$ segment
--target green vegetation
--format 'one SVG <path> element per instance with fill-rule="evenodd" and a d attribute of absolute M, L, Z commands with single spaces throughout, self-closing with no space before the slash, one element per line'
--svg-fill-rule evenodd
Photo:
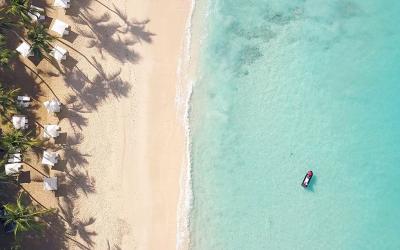
<path fill-rule="evenodd" d="M 11 116 L 15 114 L 23 114 L 23 110 L 17 101 L 17 98 L 21 91 L 18 87 L 11 88 L 8 86 L 18 86 L 18 83 L 11 83 L 7 86 L 0 82 L 0 114 L 2 122 L 0 130 L 0 184 L 1 192 L 5 194 L 8 193 L 8 184 L 12 184 L 13 188 L 17 187 L 17 191 L 15 197 L 7 197 L 15 202 L 8 202 L 6 205 L 0 206 L 0 234 L 4 227 L 6 232 L 13 233 L 16 237 L 22 232 L 34 231 L 42 229 L 46 225 L 42 217 L 54 211 L 50 209 L 42 209 L 26 199 L 24 199 L 21 191 L 22 187 L 18 181 L 19 174 L 5 175 L 5 164 L 7 163 L 9 155 L 17 152 L 22 153 L 33 149 L 42 145 L 43 141 L 35 137 L 35 135 L 32 131 L 28 131 L 12 129 L 11 120 Z M 31 47 L 32 52 L 37 59 L 47 58 L 53 46 L 52 44 L 55 38 L 48 33 L 47 27 L 39 22 L 33 22 L 31 16 L 39 11 L 31 9 L 31 0 L 6 0 L 6 5 L 0 9 L 0 80 L 5 81 L 3 77 L 15 75 L 14 69 L 19 65 L 25 67 L 29 70 L 36 76 L 40 76 L 37 70 L 23 62 L 18 61 L 15 43 L 10 48 L 10 42 L 18 39 L 27 42 Z M 0 195 L 0 204 L 4 204 L 5 200 Z"/>
<path fill-rule="evenodd" d="M 55 211 L 51 209 L 41 209 L 37 206 L 31 205 L 24 205 L 22 201 L 22 191 L 18 196 L 18 197 L 15 203 L 9 203 L 3 206 L 3 213 L 0 217 L 0 219 L 4 220 L 4 224 L 6 228 L 13 232 L 16 237 L 19 232 L 25 232 L 33 230 L 39 231 L 43 228 L 44 224 L 40 217 Z"/>

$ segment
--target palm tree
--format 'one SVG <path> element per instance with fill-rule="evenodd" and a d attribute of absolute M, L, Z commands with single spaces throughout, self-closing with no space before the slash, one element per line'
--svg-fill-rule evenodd
<path fill-rule="evenodd" d="M 16 101 L 16 99 L 20 90 L 21 89 L 5 90 L 1 85 L 0 88 L 0 114 L 4 117 L 11 111 L 18 111 L 19 109 L 19 107 Z"/>
<path fill-rule="evenodd" d="M 6 47 L 6 40 L 4 35 L 0 34 L 0 69 L 9 69 L 10 67 L 11 59 L 15 56 L 15 52 L 11 50 Z"/>
<path fill-rule="evenodd" d="M 20 130 L 19 130 L 14 129 L 7 133 L 3 133 L 2 137 L 0 139 L 0 147 L 8 153 L 24 152 L 31 148 L 40 146 L 42 143 L 42 141 L 38 139 L 31 137 L 29 132 L 25 134 Z"/>
<path fill-rule="evenodd" d="M 31 205 L 24 205 L 22 201 L 22 196 L 23 192 L 21 192 L 18 197 L 15 204 L 9 203 L 3 206 L 3 211 L 0 217 L 4 222 L 4 226 L 9 229 L 9 232 L 13 232 L 15 236 L 19 233 L 34 230 L 41 230 L 45 224 L 41 221 L 41 217 L 54 211 L 53 209 L 41 209 L 37 206 Z"/>
<path fill-rule="evenodd" d="M 30 27 L 29 26 L 28 35 L 28 39 L 32 42 L 31 47 L 32 51 L 36 57 L 40 58 L 44 55 L 46 55 L 50 53 L 52 47 L 51 43 L 54 39 L 54 37 L 47 33 L 47 29 L 41 24 L 35 24 Z"/>
<path fill-rule="evenodd" d="M 4 9 L 4 12 L 9 15 L 11 15 L 20 19 L 24 24 L 30 23 L 31 19 L 29 15 L 30 11 L 30 1 L 28 0 L 9 0 L 7 5 Z"/>
<path fill-rule="evenodd" d="M 0 29 L 4 30 L 8 30 L 16 24 L 16 23 L 9 19 L 9 18 L 6 14 L 4 10 L 0 10 Z"/>

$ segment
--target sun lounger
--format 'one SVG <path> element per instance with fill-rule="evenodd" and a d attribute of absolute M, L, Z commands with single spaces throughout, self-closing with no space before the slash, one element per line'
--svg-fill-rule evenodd
<path fill-rule="evenodd" d="M 61 107 L 61 103 L 58 101 L 54 99 L 52 100 L 46 101 L 43 103 L 45 107 L 49 113 L 51 112 L 53 113 L 60 112 Z"/>
<path fill-rule="evenodd" d="M 10 155 L 10 158 L 8 159 L 8 163 L 20 163 L 22 161 L 22 157 L 21 153 L 17 153 Z"/>
<path fill-rule="evenodd" d="M 5 164 L 5 171 L 6 175 L 12 175 L 18 173 L 22 167 L 22 164 L 20 163 L 11 163 L 9 164 Z"/>
<path fill-rule="evenodd" d="M 69 34 L 68 30 L 66 29 L 70 26 L 64 22 L 60 20 L 56 19 L 53 24 L 51 28 L 52 31 L 56 33 L 60 36 L 61 36 Z"/>
<path fill-rule="evenodd" d="M 63 8 L 65 9 L 70 8 L 70 0 L 54 0 L 53 6 L 56 7 Z"/>
<path fill-rule="evenodd" d="M 15 129 L 26 129 L 28 126 L 28 118 L 27 120 L 26 116 L 20 115 L 14 115 L 12 118 L 12 123 Z"/>
<path fill-rule="evenodd" d="M 53 166 L 58 162 L 58 154 L 55 152 L 44 151 L 43 153 L 42 164 L 46 165 Z"/>
<path fill-rule="evenodd" d="M 59 62 L 66 59 L 67 51 L 67 50 L 57 45 L 52 49 L 53 50 L 49 53 Z"/>
<path fill-rule="evenodd" d="M 20 53 L 23 57 L 28 57 L 33 55 L 33 53 L 31 51 L 31 46 L 27 43 L 24 41 L 16 48 L 16 51 Z"/>
<path fill-rule="evenodd" d="M 30 99 L 31 101 L 30 97 L 26 96 L 18 96 L 16 101 L 18 105 L 25 108 L 29 107 L 30 103 Z"/>
<path fill-rule="evenodd" d="M 28 14 L 32 20 L 32 22 L 35 22 L 39 20 L 44 20 L 45 18 L 45 16 L 43 14 L 45 13 L 44 9 L 33 5 L 31 5 L 30 12 Z"/>
<path fill-rule="evenodd" d="M 44 185 L 44 189 L 50 191 L 54 191 L 58 189 L 57 181 L 57 177 L 45 177 L 43 181 Z"/>
<path fill-rule="evenodd" d="M 44 128 L 44 138 L 54 138 L 58 137 L 60 128 L 58 125 L 45 125 Z"/>

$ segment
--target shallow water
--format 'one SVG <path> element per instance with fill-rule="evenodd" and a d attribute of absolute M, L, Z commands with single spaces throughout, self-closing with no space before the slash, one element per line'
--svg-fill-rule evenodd
<path fill-rule="evenodd" d="M 400 193 L 400 97 L 400 1 L 388 0 L 323 1 L 319 0 L 210 0 L 206 39 L 202 49 L 199 78 L 193 92 L 191 117 L 192 137 L 192 161 L 194 204 L 191 219 L 191 235 L 192 249 L 200 250 L 227 249 L 400 249 Z M 313 169 L 315 176 L 308 191 L 299 186 L 308 169 Z"/>

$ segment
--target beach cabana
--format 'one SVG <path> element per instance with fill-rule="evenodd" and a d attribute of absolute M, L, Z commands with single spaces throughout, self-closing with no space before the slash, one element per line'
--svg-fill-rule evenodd
<path fill-rule="evenodd" d="M 68 30 L 66 29 L 70 26 L 64 22 L 60 20 L 56 19 L 53 23 L 51 30 L 56 33 L 60 36 L 61 36 L 69 34 Z"/>
<path fill-rule="evenodd" d="M 35 22 L 39 20 L 43 20 L 45 19 L 44 12 L 45 12 L 44 9 L 33 5 L 31 5 L 30 12 L 28 14 L 29 16 L 32 20 L 32 22 Z"/>
<path fill-rule="evenodd" d="M 43 154 L 42 164 L 46 165 L 53 166 L 58 162 L 58 154 L 55 152 L 44 151 Z"/>
<path fill-rule="evenodd" d="M 33 55 L 33 53 L 31 51 L 31 46 L 27 43 L 24 41 L 16 48 L 16 51 L 20 53 L 23 57 L 28 57 Z"/>
<path fill-rule="evenodd" d="M 30 99 L 31 101 L 30 97 L 26 96 L 18 96 L 16 101 L 19 106 L 20 104 L 20 106 L 25 108 L 29 107 L 30 103 Z"/>
<path fill-rule="evenodd" d="M 50 114 L 50 112 L 53 113 L 60 112 L 61 107 L 61 103 L 58 101 L 54 99 L 51 100 L 47 101 L 46 101 L 43 103 L 45 107 Z"/>
<path fill-rule="evenodd" d="M 57 45 L 52 49 L 52 51 L 50 53 L 53 57 L 54 58 L 59 62 L 66 59 L 67 51 L 67 50 L 62 47 L 61 47 Z"/>
<path fill-rule="evenodd" d="M 22 157 L 21 153 L 14 153 L 16 154 L 11 154 L 8 160 L 8 163 L 20 163 L 22 161 Z"/>
<path fill-rule="evenodd" d="M 56 7 L 62 8 L 66 9 L 70 7 L 70 0 L 54 0 L 53 6 Z"/>
<path fill-rule="evenodd" d="M 57 190 L 58 187 L 57 182 L 57 177 L 45 177 L 43 181 L 44 185 L 44 189 L 49 191 L 53 191 Z"/>
<path fill-rule="evenodd" d="M 26 129 L 28 126 L 28 118 L 27 120 L 26 116 L 20 115 L 14 115 L 12 118 L 12 123 L 15 129 Z"/>
<path fill-rule="evenodd" d="M 44 128 L 44 137 L 47 138 L 54 138 L 58 137 L 59 134 L 59 130 L 61 128 L 57 125 L 45 125 Z"/>
<path fill-rule="evenodd" d="M 22 168 L 22 164 L 20 163 L 11 163 L 9 164 L 5 164 L 5 171 L 6 175 L 12 175 L 18 173 L 19 173 L 20 169 Z"/>

